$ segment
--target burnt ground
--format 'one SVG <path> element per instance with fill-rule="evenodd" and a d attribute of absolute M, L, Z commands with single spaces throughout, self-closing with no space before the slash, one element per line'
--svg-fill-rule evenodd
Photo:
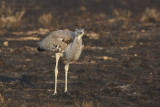
<path fill-rule="evenodd" d="M 21 1 L 17 0 L 13 1 L 5 0 L 9 7 L 15 11 L 13 12 L 19 11 L 25 8 L 25 13 L 20 24 L 16 26 L 9 26 L 1 27 L 0 32 L 0 106 L 13 107 L 23 106 L 24 107 L 35 107 L 39 106 L 48 107 L 115 107 L 156 107 L 160 106 L 160 56 L 159 58 L 160 50 L 160 25 L 158 13 L 150 16 L 145 13 L 146 8 L 159 10 L 159 0 L 119 0 L 115 1 L 105 0 L 46 0 L 47 1 L 39 0 L 25 0 Z M 50 31 L 61 29 L 68 29 L 73 30 L 78 27 L 85 28 L 85 36 L 83 37 L 84 47 L 83 52 L 80 58 L 77 62 L 73 62 L 70 66 L 68 78 L 68 87 L 69 93 L 64 93 L 64 63 L 65 59 L 62 58 L 59 63 L 58 86 L 58 94 L 53 97 L 54 87 L 54 75 L 55 57 L 53 52 L 47 52 L 39 53 L 37 50 L 37 46 L 40 40 L 44 38 Z M 51 13 L 53 16 L 49 23 L 39 23 L 38 18 L 45 13 Z"/>

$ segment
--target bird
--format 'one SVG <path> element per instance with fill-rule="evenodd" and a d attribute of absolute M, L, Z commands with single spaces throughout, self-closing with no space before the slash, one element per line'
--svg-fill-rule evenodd
<path fill-rule="evenodd" d="M 58 64 L 60 57 L 65 57 L 66 59 L 66 63 L 64 68 L 65 72 L 65 87 L 64 92 L 68 92 L 67 87 L 67 78 L 69 67 L 71 61 L 75 61 L 78 60 L 82 52 L 82 49 L 84 46 L 82 42 L 82 38 L 84 34 L 84 29 L 81 28 L 77 29 L 74 32 L 69 30 L 59 30 L 51 32 L 51 33 L 42 40 L 40 42 L 37 49 L 41 52 L 44 51 L 51 51 L 55 53 L 56 60 L 55 71 L 54 69 L 55 77 L 55 87 L 53 96 L 57 94 L 57 84 L 58 68 Z"/>

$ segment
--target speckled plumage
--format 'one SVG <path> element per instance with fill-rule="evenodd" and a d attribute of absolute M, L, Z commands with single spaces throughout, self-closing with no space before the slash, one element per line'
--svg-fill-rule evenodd
<path fill-rule="evenodd" d="M 63 52 L 67 46 L 68 44 L 72 42 L 74 37 L 75 37 L 75 33 L 71 31 L 59 30 L 57 31 L 55 31 L 51 33 L 40 42 L 39 46 L 39 50 L 41 49 L 51 51 L 58 53 L 59 52 Z"/>
<path fill-rule="evenodd" d="M 41 51 L 51 51 L 55 52 L 56 58 L 55 76 L 55 90 L 54 94 L 58 93 L 57 92 L 57 82 L 58 68 L 58 64 L 59 58 L 63 56 L 66 57 L 67 62 L 65 66 L 65 92 L 67 92 L 67 75 L 69 67 L 70 60 L 71 61 L 79 60 L 78 59 L 81 54 L 83 46 L 82 43 L 82 38 L 84 34 L 84 30 L 82 29 L 76 29 L 75 32 L 70 31 L 60 30 L 52 32 L 46 37 L 41 41 L 38 47 L 38 50 Z"/>

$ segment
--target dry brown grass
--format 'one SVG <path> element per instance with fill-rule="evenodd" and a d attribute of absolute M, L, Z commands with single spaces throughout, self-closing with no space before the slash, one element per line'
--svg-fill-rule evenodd
<path fill-rule="evenodd" d="M 92 31 L 88 32 L 87 31 L 86 35 L 89 39 L 93 39 L 98 40 L 100 37 L 100 35 Z"/>
<path fill-rule="evenodd" d="M 8 107 L 9 102 L 10 104 L 11 99 L 5 99 L 3 95 L 0 93 L 0 107 Z M 1 81 L 0 84 L 0 88 L 3 88 L 3 85 Z"/>
<path fill-rule="evenodd" d="M 0 94 L 0 107 L 7 107 L 10 101 L 10 99 L 5 100 L 3 96 Z"/>
<path fill-rule="evenodd" d="M 52 24 L 52 20 L 53 18 L 52 13 L 45 13 L 41 15 L 38 20 L 40 24 L 41 24 L 45 27 L 50 27 Z"/>
<path fill-rule="evenodd" d="M 142 16 L 140 20 L 142 21 L 149 22 L 153 22 L 160 21 L 160 11 L 158 11 L 154 8 L 146 8 L 144 14 L 143 12 Z"/>
<path fill-rule="evenodd" d="M 127 49 L 133 47 L 135 45 L 138 38 L 138 35 L 130 36 L 129 32 L 130 22 L 131 12 L 129 11 L 120 12 L 116 10 L 114 11 L 118 19 L 123 21 L 123 25 L 121 27 L 118 32 L 118 36 L 116 38 L 112 38 L 112 40 L 116 47 L 120 48 L 123 47 L 127 47 Z M 122 15 L 119 14 L 122 13 Z"/>
<path fill-rule="evenodd" d="M 20 11 L 18 11 L 16 12 L 15 10 L 8 6 L 6 4 L 3 0 L 0 6 L 0 15 L 1 13 L 0 20 L 0 24 L 1 22 L 0 27 L 1 28 L 6 28 L 15 27 L 19 27 L 22 23 L 23 22 L 22 17 L 23 17 L 25 13 L 25 9 L 24 8 Z"/>
<path fill-rule="evenodd" d="M 76 100 L 74 102 L 76 106 L 77 107 L 93 107 L 93 102 L 90 102 L 84 101 L 81 103 L 80 101 Z"/>
<path fill-rule="evenodd" d="M 33 37 L 29 36 L 31 37 L 25 37 L 13 38 L 9 38 L 5 39 L 8 40 L 5 42 L 9 41 L 25 41 L 32 40 L 39 41 L 41 39 L 37 37 Z M 3 45 L 6 46 L 4 45 L 7 44 L 6 47 L 7 45 L 8 47 L 8 43 L 4 43 L 6 44 Z"/>
<path fill-rule="evenodd" d="M 113 13 L 115 16 L 116 20 L 122 20 L 126 22 L 126 25 L 127 23 L 128 25 L 127 20 L 128 22 L 131 15 L 132 14 L 130 10 L 119 10 L 115 9 L 114 8 Z"/>
<path fill-rule="evenodd" d="M 138 41 L 139 35 L 130 36 L 127 31 L 125 32 L 121 32 L 121 30 L 117 38 L 113 38 L 112 40 L 116 47 L 122 49 L 126 49 L 134 47 L 136 44 L 137 39 Z"/>

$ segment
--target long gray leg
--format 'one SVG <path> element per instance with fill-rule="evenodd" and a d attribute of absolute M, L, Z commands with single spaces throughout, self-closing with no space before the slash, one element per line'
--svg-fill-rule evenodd
<path fill-rule="evenodd" d="M 67 62 L 65 66 L 65 91 L 63 92 L 67 92 L 67 77 L 69 66 L 69 62 Z"/>
<path fill-rule="evenodd" d="M 58 62 L 60 58 L 61 54 L 59 53 L 55 53 L 56 59 L 55 74 L 55 86 L 54 95 L 57 94 L 57 82 L 58 70 Z"/>

